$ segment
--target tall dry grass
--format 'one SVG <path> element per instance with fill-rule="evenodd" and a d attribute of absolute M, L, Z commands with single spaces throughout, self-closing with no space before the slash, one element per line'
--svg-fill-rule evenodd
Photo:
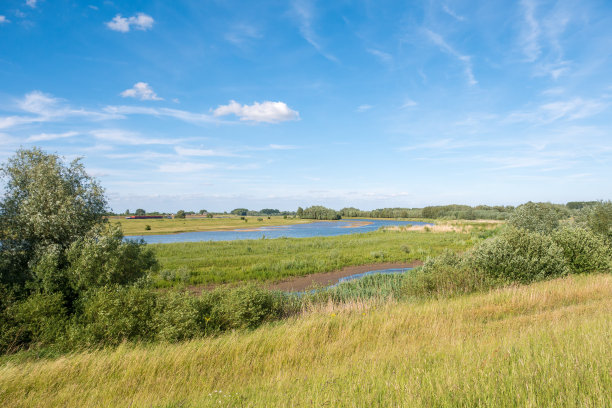
<path fill-rule="evenodd" d="M 488 293 L 444 300 L 413 303 L 348 303 L 341 306 L 321 305 L 287 321 L 264 326 L 252 332 L 235 332 L 215 338 L 170 345 L 124 345 L 118 348 L 70 355 L 55 359 L 30 361 L 22 355 L 2 360 L 0 367 L 0 407 L 75 406 L 82 407 L 115 406 L 145 407 L 234 406 L 258 407 L 269 406 L 456 406 L 599 407 L 612 405 L 612 275 L 576 276 L 525 286 L 500 289 Z"/>

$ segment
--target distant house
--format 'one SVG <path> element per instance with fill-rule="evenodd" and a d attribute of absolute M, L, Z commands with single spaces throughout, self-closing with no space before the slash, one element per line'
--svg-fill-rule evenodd
<path fill-rule="evenodd" d="M 164 217 L 161 215 L 133 215 L 135 216 L 130 216 L 124 217 L 127 219 L 161 219 Z"/>

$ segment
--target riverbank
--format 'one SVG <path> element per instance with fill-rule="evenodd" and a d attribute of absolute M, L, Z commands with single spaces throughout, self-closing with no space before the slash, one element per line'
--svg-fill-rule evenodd
<path fill-rule="evenodd" d="M 311 275 L 296 277 L 278 282 L 268 285 L 268 288 L 272 290 L 279 290 L 287 292 L 295 292 L 304 291 L 316 287 L 321 287 L 330 286 L 338 283 L 342 278 L 366 272 L 388 269 L 396 269 L 413 268 L 422 265 L 422 261 L 417 260 L 410 262 L 398 262 L 376 263 L 368 264 L 364 265 L 348 266 L 341 269 L 329 272 L 311 274 Z"/>

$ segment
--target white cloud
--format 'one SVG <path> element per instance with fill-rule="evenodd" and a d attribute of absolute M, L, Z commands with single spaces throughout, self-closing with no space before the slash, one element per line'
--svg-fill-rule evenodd
<path fill-rule="evenodd" d="M 320 44 L 316 34 L 312 26 L 313 14 L 313 6 L 311 0 L 295 0 L 293 3 L 293 9 L 294 13 L 297 18 L 300 32 L 303 38 L 310 44 L 323 56 L 333 62 L 339 62 L 339 60 L 333 55 L 325 51 Z"/>
<path fill-rule="evenodd" d="M 401 107 L 401 109 L 405 109 L 413 107 L 419 105 L 415 101 L 408 98 L 404 101 L 404 102 Z"/>
<path fill-rule="evenodd" d="M 522 39 L 523 47 L 523 51 L 529 62 L 535 61 L 539 56 L 541 52 L 541 48 L 539 42 L 540 30 L 540 26 L 534 15 L 536 6 L 534 0 L 523 0 L 521 3 L 524 9 L 524 16 L 526 24 L 524 30 Z"/>
<path fill-rule="evenodd" d="M 163 99 L 156 94 L 148 83 L 142 82 L 137 82 L 133 87 L 122 92 L 120 95 L 125 98 L 129 97 L 138 99 L 143 100 L 153 100 L 158 101 Z"/>
<path fill-rule="evenodd" d="M 223 116 L 233 114 L 237 116 L 244 121 L 249 121 L 273 123 L 277 123 L 285 121 L 299 120 L 299 113 L 291 109 L 283 102 L 276 102 L 266 101 L 261 103 L 256 102 L 252 105 L 242 105 L 231 99 L 230 104 L 218 106 L 213 112 L 215 116 Z"/>
<path fill-rule="evenodd" d="M 0 24 L 8 23 L 10 22 L 4 15 L 0 15 Z"/>
<path fill-rule="evenodd" d="M 298 146 L 290 145 L 285 145 L 271 144 L 267 147 L 272 150 L 290 150 L 299 149 L 299 147 Z"/>
<path fill-rule="evenodd" d="M 104 111 L 115 115 L 124 115 L 137 114 L 157 116 L 166 116 L 192 123 L 228 123 L 204 113 L 196 113 L 182 110 L 167 108 L 156 108 L 136 106 L 108 106 L 104 108 Z"/>
<path fill-rule="evenodd" d="M 357 107 L 357 112 L 364 112 L 369 110 L 373 108 L 373 106 L 372 105 L 364 104 Z"/>
<path fill-rule="evenodd" d="M 68 132 L 52 134 L 44 133 L 30 136 L 26 141 L 29 142 L 47 141 L 52 140 L 67 138 L 73 137 L 79 135 L 79 133 L 74 131 L 70 131 Z"/>
<path fill-rule="evenodd" d="M 184 148 L 176 145 L 175 149 L 176 153 L 180 156 L 185 156 L 208 157 L 238 157 L 240 156 L 233 153 L 223 151 L 208 149 Z"/>
<path fill-rule="evenodd" d="M 140 133 L 122 130 L 123 129 L 101 129 L 97 130 L 90 131 L 91 135 L 100 140 L 113 143 L 125 145 L 139 145 L 152 144 L 167 145 L 176 143 L 180 140 L 166 139 L 160 139 L 143 137 Z"/>
<path fill-rule="evenodd" d="M 607 108 L 608 105 L 598 100 L 585 100 L 579 97 L 569 100 L 552 102 L 541 105 L 535 110 L 520 111 L 511 113 L 505 121 L 512 123 L 521 122 L 541 123 L 545 124 L 560 120 L 574 120 L 581 119 L 598 114 Z"/>
<path fill-rule="evenodd" d="M 443 11 L 452 17 L 459 21 L 464 21 L 465 19 L 466 18 L 456 13 L 446 5 L 443 5 Z"/>
<path fill-rule="evenodd" d="M 368 48 L 366 51 L 380 59 L 383 63 L 388 64 L 392 64 L 393 62 L 393 57 L 391 54 L 387 53 L 386 52 L 371 48 Z"/>
<path fill-rule="evenodd" d="M 152 28 L 154 23 L 154 19 L 150 16 L 146 14 L 142 13 L 137 13 L 136 15 L 128 18 L 122 17 L 121 14 L 117 14 L 112 20 L 106 23 L 107 27 L 115 31 L 124 32 L 122 33 L 129 32 L 133 28 L 137 30 L 145 31 Z"/>
<path fill-rule="evenodd" d="M 35 8 L 37 4 L 37 0 L 26 0 L 26 5 L 32 8 Z"/>
<path fill-rule="evenodd" d="M 215 167 L 214 165 L 206 163 L 184 162 L 175 162 L 163 164 L 158 167 L 158 171 L 164 173 L 190 173 L 205 170 L 211 169 Z"/>
<path fill-rule="evenodd" d="M 68 106 L 60 99 L 38 91 L 33 91 L 25 95 L 23 99 L 17 102 L 17 109 L 36 116 L 12 116 L 0 117 L 0 129 L 5 129 L 21 125 L 36 123 L 55 121 L 68 117 L 86 117 L 94 120 L 111 119 L 118 117 L 112 114 L 81 109 L 75 109 Z"/>
<path fill-rule="evenodd" d="M 235 45 L 240 46 L 247 42 L 251 40 L 258 39 L 262 37 L 262 35 L 257 28 L 251 25 L 247 24 L 238 24 L 233 26 L 229 32 L 225 34 L 225 39 Z"/>
<path fill-rule="evenodd" d="M 444 40 L 442 36 L 437 33 L 431 31 L 426 29 L 425 32 L 429 38 L 434 44 L 438 45 L 441 49 L 460 60 L 464 65 L 464 71 L 468 81 L 468 84 L 472 86 L 478 84 L 473 74 L 472 64 L 471 61 L 471 57 L 466 55 L 461 54 L 453 48 Z"/>

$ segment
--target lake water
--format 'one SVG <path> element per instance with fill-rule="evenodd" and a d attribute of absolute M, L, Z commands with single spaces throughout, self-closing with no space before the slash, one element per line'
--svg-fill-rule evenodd
<path fill-rule="evenodd" d="M 278 226 L 256 227 L 227 231 L 213 231 L 191 232 L 163 235 L 154 235 L 132 236 L 126 237 L 126 239 L 142 239 L 148 243 L 166 243 L 212 241 L 226 241 L 237 240 L 283 238 L 281 237 L 293 238 L 320 237 L 344 235 L 374 231 L 382 227 L 391 226 L 418 225 L 433 225 L 426 222 L 386 220 L 362 219 L 353 219 L 337 221 L 326 221 L 301 224 Z M 367 222 L 372 224 L 349 227 L 356 222 Z"/>

